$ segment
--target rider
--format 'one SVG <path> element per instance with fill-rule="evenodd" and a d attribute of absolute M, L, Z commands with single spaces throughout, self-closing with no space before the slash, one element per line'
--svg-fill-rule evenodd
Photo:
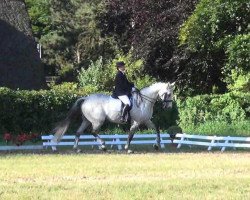
<path fill-rule="evenodd" d="M 126 76 L 125 71 L 126 73 L 125 63 L 122 61 L 118 62 L 117 61 L 116 66 L 118 71 L 115 78 L 115 89 L 114 89 L 112 97 L 116 98 L 118 97 L 124 104 L 125 105 L 122 111 L 122 119 L 120 119 L 124 122 L 127 122 L 125 118 L 128 112 L 131 108 L 131 104 L 130 99 L 131 95 L 131 91 L 134 90 L 134 84 L 131 82 L 129 82 Z"/>

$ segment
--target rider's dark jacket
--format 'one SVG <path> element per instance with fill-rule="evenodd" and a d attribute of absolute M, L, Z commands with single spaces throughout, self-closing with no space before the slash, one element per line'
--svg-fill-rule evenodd
<path fill-rule="evenodd" d="M 125 74 L 120 71 L 118 71 L 115 78 L 115 89 L 113 91 L 112 97 L 115 98 L 119 97 L 117 96 L 128 95 L 126 96 L 131 97 L 131 91 L 133 86 L 134 88 L 134 84 L 131 82 L 129 82 Z"/>

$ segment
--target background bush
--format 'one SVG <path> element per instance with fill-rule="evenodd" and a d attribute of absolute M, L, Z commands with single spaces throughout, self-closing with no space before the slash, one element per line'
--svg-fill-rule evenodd
<path fill-rule="evenodd" d="M 195 130 L 196 128 L 205 124 L 209 124 L 209 125 L 217 123 L 217 128 L 219 124 L 228 124 L 226 125 L 234 124 L 238 124 L 245 121 L 250 119 L 250 93 L 236 93 L 229 93 L 221 95 L 202 95 L 193 97 L 189 97 L 184 101 L 177 101 L 179 112 L 179 125 L 185 130 Z M 250 131 L 248 129 L 248 134 Z"/>
<path fill-rule="evenodd" d="M 103 91 L 109 91 L 109 92 L 113 91 L 114 83 L 115 76 L 117 72 L 116 63 L 121 60 L 125 62 L 126 66 L 128 80 L 134 83 L 136 87 L 140 89 L 146 86 L 148 86 L 155 82 L 156 82 L 155 78 L 143 73 L 143 61 L 139 59 L 137 60 L 133 60 L 131 52 L 125 55 L 121 53 L 117 53 L 116 57 L 105 64 L 101 56 L 96 62 L 91 61 L 90 66 L 86 69 L 82 69 L 80 70 L 77 78 L 79 87 L 83 87 L 92 88 L 92 92 Z"/>
<path fill-rule="evenodd" d="M 42 91 L 15 91 L 5 88 L 0 88 L 0 129 L 2 132 L 7 131 L 18 133 L 19 132 L 44 132 L 49 133 L 55 124 L 57 122 L 65 117 L 68 110 L 72 105 L 72 102 L 74 102 L 80 94 L 77 92 L 62 90 L 56 89 L 58 90 Z"/>
<path fill-rule="evenodd" d="M 213 85 L 217 86 L 220 92 L 224 93 L 226 89 L 244 91 L 249 91 L 249 64 L 250 58 L 249 53 L 250 49 L 249 36 L 249 16 L 250 12 L 249 7 L 250 5 L 248 0 L 212 0 L 201 0 L 197 5 L 195 10 L 185 23 L 181 27 L 179 36 L 180 42 L 187 53 L 184 53 L 187 61 L 185 65 L 186 71 L 183 75 L 192 79 L 190 83 L 186 82 L 183 87 L 189 88 L 193 88 L 201 94 L 205 92 L 208 93 L 212 91 Z M 198 85 L 194 87 L 196 79 Z M 199 75 L 195 78 L 195 74 Z"/>
<path fill-rule="evenodd" d="M 87 95 L 92 92 L 87 91 L 83 89 L 77 89 L 73 83 L 69 83 L 59 86 L 53 86 L 50 91 L 17 91 L 11 90 L 7 88 L 0 88 L 0 134 L 3 134 L 5 132 L 11 132 L 17 134 L 21 132 L 36 132 L 40 133 L 49 134 L 54 127 L 56 123 L 60 121 L 65 118 L 68 111 L 71 107 L 77 98 Z M 162 112 L 161 104 L 157 104 L 155 108 L 155 118 L 153 119 L 156 123 L 161 129 L 165 129 L 170 126 L 176 124 L 176 113 L 174 109 Z M 106 124 L 102 130 L 107 129 L 116 129 L 117 125 Z M 68 133 L 76 131 L 76 127 L 80 125 L 79 121 L 78 123 L 74 123 Z"/>
<path fill-rule="evenodd" d="M 26 132 L 35 132 L 49 134 L 57 122 L 65 118 L 67 113 L 77 98 L 93 93 L 81 88 L 76 88 L 76 85 L 71 83 L 66 83 L 61 86 L 53 86 L 51 90 L 47 91 L 16 91 L 5 88 L 0 88 L 0 135 L 6 131 L 15 133 Z M 205 124 L 215 123 L 220 124 L 236 125 L 241 123 L 248 124 L 246 122 L 250 117 L 250 93 L 229 93 L 222 95 L 206 95 L 191 97 L 176 102 L 171 110 L 163 110 L 161 102 L 157 102 L 154 108 L 153 122 L 162 130 L 167 130 L 170 126 L 179 125 L 184 131 L 201 130 L 197 128 Z M 109 124 L 104 126 L 102 130 L 107 129 L 107 132 L 112 132 L 118 126 Z M 76 122 L 67 133 L 74 133 L 81 122 Z M 244 125 L 243 129 L 246 130 L 246 134 L 250 133 L 249 126 Z"/>

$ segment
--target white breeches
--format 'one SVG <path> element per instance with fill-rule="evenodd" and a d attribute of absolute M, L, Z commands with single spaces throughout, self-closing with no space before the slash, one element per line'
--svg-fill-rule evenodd
<path fill-rule="evenodd" d="M 126 104 L 130 106 L 131 106 L 131 103 L 127 95 L 121 95 L 123 96 L 118 96 L 119 99 L 126 105 Z"/>

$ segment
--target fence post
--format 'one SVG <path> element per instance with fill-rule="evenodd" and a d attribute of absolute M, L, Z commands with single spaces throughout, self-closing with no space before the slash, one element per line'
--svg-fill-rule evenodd
<path fill-rule="evenodd" d="M 117 146 L 118 150 L 122 150 L 122 145 L 121 144 L 117 144 Z M 116 137 L 115 140 L 116 142 L 120 142 L 120 138 L 118 138 Z M 115 136 L 119 135 L 117 134 L 115 134 Z"/>
<path fill-rule="evenodd" d="M 229 143 L 233 144 L 235 143 L 231 140 L 229 140 Z M 234 150 L 236 150 L 236 147 L 233 147 Z"/>
<path fill-rule="evenodd" d="M 94 139 L 93 142 L 96 142 L 97 140 L 98 139 Z M 92 149 L 94 149 L 95 145 L 92 145 Z M 100 148 L 99 147 L 99 149 L 100 149 Z"/>
<path fill-rule="evenodd" d="M 229 140 L 230 136 L 226 136 L 228 137 L 225 139 L 225 144 L 228 144 L 229 142 Z M 224 152 L 226 148 L 226 146 L 224 146 L 221 148 L 221 152 Z"/>
<path fill-rule="evenodd" d="M 160 136 L 160 145 L 162 149 L 165 149 L 165 144 L 161 142 L 163 140 L 163 136 Z M 157 142 L 157 141 L 156 140 L 156 142 Z"/>
<path fill-rule="evenodd" d="M 177 148 L 180 148 L 182 144 L 181 142 L 185 140 L 185 138 L 186 134 L 184 133 L 183 133 L 180 141 L 178 142 L 180 142 L 177 146 Z"/>
<path fill-rule="evenodd" d="M 215 135 L 211 141 L 209 148 L 208 146 L 208 150 L 209 152 L 212 148 L 212 144 L 216 143 L 215 142 L 216 137 Z"/>
<path fill-rule="evenodd" d="M 52 150 L 55 151 L 57 150 L 56 146 L 51 146 Z M 49 140 L 50 143 L 55 144 L 52 140 L 53 139 Z M 50 138 L 53 138 L 53 135 L 50 135 Z"/>

